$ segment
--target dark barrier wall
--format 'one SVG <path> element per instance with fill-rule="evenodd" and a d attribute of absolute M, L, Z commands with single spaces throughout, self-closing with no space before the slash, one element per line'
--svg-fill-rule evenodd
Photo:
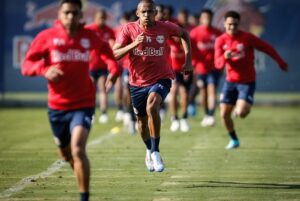
<path fill-rule="evenodd" d="M 256 34 L 273 45 L 289 64 L 289 72 L 286 74 L 281 72 L 276 63 L 267 56 L 258 52 L 256 61 L 257 75 L 257 87 L 258 91 L 277 91 L 300 92 L 300 86 L 299 82 L 300 76 L 300 69 L 298 66 L 300 59 L 300 28 L 299 24 L 300 20 L 300 0 L 268 0 L 250 1 L 236 0 L 210 0 L 206 1 L 186 0 L 169 1 L 167 0 L 156 0 L 157 3 L 173 5 L 175 12 L 182 8 L 187 8 L 193 13 L 197 13 L 204 7 L 212 8 L 216 12 L 214 23 L 217 26 L 222 28 L 223 13 L 232 8 L 242 13 L 242 27 Z M 57 1 L 43 0 L 4 0 L 1 4 L 1 20 L 2 30 L 0 34 L 0 46 L 1 50 L 0 91 L 46 91 L 46 81 L 42 78 L 29 78 L 21 76 L 20 71 L 20 64 L 29 45 L 33 37 L 40 31 L 51 25 L 57 14 Z M 89 1 L 85 0 L 84 9 L 86 22 L 91 22 L 93 15 L 98 8 L 104 7 L 109 12 L 109 22 L 112 26 L 116 26 L 119 18 L 123 11 L 127 11 L 135 8 L 138 0 L 115 1 L 107 0 L 99 0 Z"/>

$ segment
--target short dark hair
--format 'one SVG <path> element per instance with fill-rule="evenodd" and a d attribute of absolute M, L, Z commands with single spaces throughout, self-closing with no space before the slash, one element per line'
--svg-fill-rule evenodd
<path fill-rule="evenodd" d="M 202 15 L 204 13 L 208 14 L 211 18 L 212 18 L 214 14 L 212 10 L 207 8 L 205 8 L 201 10 L 200 15 Z"/>
<path fill-rule="evenodd" d="M 238 19 L 240 22 L 240 14 L 238 12 L 234 11 L 229 11 L 225 13 L 224 17 L 225 21 L 228 17 L 231 17 L 235 19 Z"/>
<path fill-rule="evenodd" d="M 81 10 L 82 8 L 82 4 L 81 0 L 60 0 L 59 3 L 60 8 L 64 3 L 66 3 L 77 4 L 80 8 Z"/>
<path fill-rule="evenodd" d="M 185 8 L 181 8 L 183 9 L 180 9 L 178 13 L 184 14 L 184 15 L 188 16 L 189 14 L 189 10 Z"/>

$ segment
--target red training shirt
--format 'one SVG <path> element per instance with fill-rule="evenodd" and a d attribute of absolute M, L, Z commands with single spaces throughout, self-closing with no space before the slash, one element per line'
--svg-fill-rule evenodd
<path fill-rule="evenodd" d="M 28 76 L 43 76 L 51 65 L 59 64 L 59 67 L 63 72 L 61 79 L 57 82 L 48 81 L 48 105 L 51 109 L 64 110 L 70 110 L 95 106 L 95 87 L 89 75 L 89 60 L 91 51 L 95 50 L 100 54 L 102 59 L 109 63 L 111 67 L 110 72 L 116 76 L 119 74 L 119 69 L 112 53 L 112 51 L 107 50 L 104 42 L 98 39 L 95 33 L 82 27 L 81 27 L 73 38 L 68 35 L 60 21 L 56 21 L 53 27 L 43 31 L 38 34 L 33 41 L 27 53 L 22 66 L 22 74 Z"/>
<path fill-rule="evenodd" d="M 190 36 L 192 48 L 192 53 L 193 65 L 195 68 L 195 72 L 198 74 L 206 74 L 212 71 L 216 70 L 214 63 L 214 45 L 216 38 L 222 34 L 222 32 L 218 29 L 213 27 L 203 26 L 197 26 L 190 32 Z"/>
<path fill-rule="evenodd" d="M 226 80 L 232 82 L 241 83 L 245 83 L 254 82 L 256 79 L 256 74 L 254 64 L 254 48 L 267 54 L 273 58 L 283 70 L 287 69 L 287 65 L 285 62 L 271 45 L 255 36 L 252 34 L 242 31 L 238 31 L 234 36 L 225 33 L 216 39 L 215 46 L 215 65 L 218 69 L 222 69 L 226 64 Z M 232 51 L 232 58 L 228 59 L 225 59 L 224 54 L 226 50 Z"/>
<path fill-rule="evenodd" d="M 134 86 L 140 86 L 138 87 L 148 86 L 156 82 L 161 79 L 165 79 L 167 78 L 174 79 L 174 73 L 168 61 L 169 54 L 167 50 L 168 45 L 167 40 L 172 36 L 181 36 L 181 29 L 176 25 L 170 22 L 156 21 L 154 26 L 150 28 L 146 29 L 142 28 L 139 24 L 139 21 L 135 21 L 127 24 L 123 26 L 121 31 L 117 38 L 116 43 L 120 44 L 122 47 L 127 45 L 131 43 L 136 39 L 139 34 L 144 33 L 145 37 L 144 42 L 129 52 L 129 66 L 130 78 L 129 83 Z"/>

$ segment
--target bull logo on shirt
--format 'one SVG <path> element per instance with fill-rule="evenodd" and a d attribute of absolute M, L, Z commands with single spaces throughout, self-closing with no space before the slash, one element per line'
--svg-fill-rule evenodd
<path fill-rule="evenodd" d="M 159 35 L 156 37 L 156 41 L 160 44 L 163 44 L 165 40 L 163 35 Z"/>
<path fill-rule="evenodd" d="M 86 38 L 82 38 L 80 41 L 81 46 L 86 49 L 88 49 L 90 47 L 90 43 L 89 39 Z"/>

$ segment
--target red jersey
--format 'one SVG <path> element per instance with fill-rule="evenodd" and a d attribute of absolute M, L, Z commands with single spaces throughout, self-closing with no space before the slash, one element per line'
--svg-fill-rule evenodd
<path fill-rule="evenodd" d="M 129 52 L 129 65 L 130 79 L 129 81 L 131 85 L 142 87 L 143 86 L 148 86 L 156 82 L 161 79 L 165 79 L 167 78 L 174 79 L 174 73 L 168 61 L 169 53 L 168 55 L 167 48 L 168 46 L 167 41 L 170 37 L 175 36 L 180 36 L 181 32 L 180 28 L 176 25 L 170 22 L 166 22 L 156 21 L 155 26 L 148 29 L 144 29 L 139 25 L 139 21 L 135 21 L 127 24 L 123 26 L 121 31 L 117 38 L 116 43 L 120 44 L 121 46 L 125 46 L 131 43 L 136 39 L 139 34 L 144 33 L 145 37 L 144 42 Z"/>
<path fill-rule="evenodd" d="M 256 74 L 254 64 L 254 48 L 265 53 L 272 57 L 278 64 L 282 69 L 287 69 L 287 65 L 285 62 L 271 45 L 265 42 L 252 34 L 242 31 L 238 31 L 238 33 L 232 36 L 226 33 L 222 34 L 221 36 L 216 39 L 215 48 L 215 66 L 220 69 L 222 69 L 226 63 L 226 80 L 232 82 L 243 83 L 247 83 L 252 82 L 256 80 Z M 225 59 L 224 54 L 226 50 L 232 50 L 232 57 L 229 59 Z"/>
<path fill-rule="evenodd" d="M 97 33 L 98 37 L 108 43 L 110 39 L 111 40 L 115 40 L 115 34 L 113 30 L 109 27 L 107 25 L 103 25 L 103 27 L 99 27 L 97 24 L 93 23 L 94 24 L 87 25 L 86 28 L 93 31 Z M 92 51 L 91 55 L 90 64 L 90 70 L 96 70 L 103 69 L 107 69 L 107 65 L 99 56 L 96 52 Z M 109 46 L 108 48 L 110 48 Z"/>
<path fill-rule="evenodd" d="M 217 37 L 221 35 L 222 32 L 218 29 L 213 27 L 203 26 L 197 26 L 190 32 L 190 36 L 192 47 L 192 53 L 193 65 L 195 68 L 195 72 L 198 74 L 206 74 L 214 70 L 216 70 L 214 63 L 214 44 Z"/>
<path fill-rule="evenodd" d="M 175 72 L 181 72 L 181 71 L 186 59 L 184 50 L 182 46 L 181 39 L 178 37 L 173 37 L 168 40 L 168 44 L 170 45 L 170 62 L 172 67 Z M 187 25 L 189 26 L 184 27 L 189 33 L 192 29 L 192 26 L 191 26 Z"/>
<path fill-rule="evenodd" d="M 101 54 L 102 59 L 111 64 L 111 73 L 115 75 L 119 75 L 119 70 L 117 64 L 111 51 L 106 51 L 103 41 L 98 38 L 95 33 L 82 27 L 74 37 L 71 37 L 67 34 L 60 21 L 56 21 L 54 27 L 50 28 L 39 33 L 33 41 L 27 53 L 22 66 L 22 74 L 28 76 L 43 76 L 51 65 L 59 64 L 59 67 L 63 74 L 61 78 L 58 82 L 48 82 L 48 105 L 51 109 L 64 110 L 70 110 L 95 106 L 95 87 L 89 76 L 89 64 L 90 52 L 94 50 Z"/>

